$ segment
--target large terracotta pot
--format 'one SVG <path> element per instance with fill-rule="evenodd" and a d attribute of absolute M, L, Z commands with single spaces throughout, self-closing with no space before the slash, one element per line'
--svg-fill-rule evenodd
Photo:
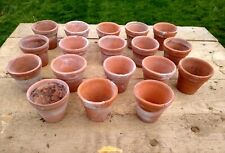
<path fill-rule="evenodd" d="M 113 35 L 119 36 L 120 32 L 120 26 L 117 24 L 113 22 L 102 22 L 98 24 L 96 30 L 99 38 L 104 37 L 102 36 Z"/>
<path fill-rule="evenodd" d="M 86 37 L 87 39 L 90 30 L 88 24 L 82 21 L 69 21 L 71 22 L 67 22 L 65 25 L 64 30 L 67 36 L 75 35 L 80 36 Z"/>

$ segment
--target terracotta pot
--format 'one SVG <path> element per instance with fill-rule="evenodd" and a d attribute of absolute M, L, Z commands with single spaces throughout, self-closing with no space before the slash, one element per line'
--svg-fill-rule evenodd
<path fill-rule="evenodd" d="M 116 85 L 114 83 L 107 79 L 99 78 L 92 78 L 94 79 L 89 79 L 84 81 L 78 88 L 78 95 L 82 101 L 87 114 L 87 116 L 90 120 L 97 121 L 97 122 L 104 121 L 111 112 L 112 104 L 118 94 L 118 89 Z"/>
<path fill-rule="evenodd" d="M 69 88 L 67 84 L 63 81 L 56 79 L 45 79 L 38 82 L 37 82 L 30 87 L 27 92 L 27 98 L 29 102 L 37 111 L 44 120 L 48 122 L 57 122 L 63 119 L 65 114 L 68 102 L 69 96 Z"/>
<path fill-rule="evenodd" d="M 89 32 L 89 28 L 88 24 L 82 21 L 69 21 L 71 22 L 67 22 L 65 25 L 64 30 L 67 36 L 75 35 L 80 36 L 86 37 L 87 39 Z"/>
<path fill-rule="evenodd" d="M 133 56 L 134 61 L 138 67 L 142 67 L 142 61 L 145 57 L 154 55 L 157 51 L 159 47 L 159 43 L 155 39 L 145 36 L 138 36 L 134 38 L 133 37 L 131 44 L 132 44 Z"/>
<path fill-rule="evenodd" d="M 87 65 L 87 64 L 86 60 L 82 57 L 78 55 L 70 54 L 65 54 L 67 55 L 62 55 L 52 60 L 51 64 L 51 68 L 54 74 L 57 78 L 62 80 L 66 82 L 68 85 L 70 89 L 70 93 L 71 92 L 77 91 L 78 86 L 79 86 L 83 79 L 83 73 Z"/>
<path fill-rule="evenodd" d="M 113 56 L 106 59 L 103 64 L 104 71 L 107 78 L 112 81 L 117 85 L 119 93 L 121 93 L 125 91 L 126 90 L 131 77 L 134 72 L 136 68 L 136 66 L 134 62 L 130 58 L 123 56 Z"/>
<path fill-rule="evenodd" d="M 186 94 L 193 94 L 210 78 L 211 78 L 214 72 L 213 67 L 205 61 L 197 58 L 191 57 L 190 57 L 182 59 L 179 63 L 178 66 L 179 75 L 177 83 L 177 89 Z"/>
<path fill-rule="evenodd" d="M 126 43 L 125 39 L 118 37 L 120 36 L 108 35 L 110 36 L 105 36 L 99 39 L 98 44 L 98 45 L 100 48 L 100 49 L 102 56 L 102 61 L 103 61 L 108 57 L 112 56 L 121 55 L 123 51 L 127 44 Z"/>
<path fill-rule="evenodd" d="M 185 40 L 184 39 L 171 37 L 172 38 L 167 38 L 164 42 L 164 56 L 168 58 L 172 61 L 177 65 L 181 59 L 185 57 L 191 52 L 192 48 L 191 44 Z"/>
<path fill-rule="evenodd" d="M 7 72 L 15 79 L 20 88 L 24 90 L 25 91 L 33 84 L 41 79 L 41 75 L 40 75 L 42 64 L 40 57 L 37 56 L 32 54 L 24 54 L 24 55 L 17 57 L 9 61 L 9 62 L 6 68 Z"/>
<path fill-rule="evenodd" d="M 57 46 L 57 37 L 58 27 L 57 23 L 51 20 L 41 20 L 43 21 L 39 21 L 33 24 L 32 29 L 32 31 L 36 34 L 44 35 L 45 36 L 49 38 L 49 48 L 50 50 L 56 48 Z"/>
<path fill-rule="evenodd" d="M 165 22 L 158 22 L 160 23 L 156 23 L 153 27 L 154 38 L 158 41 L 160 45 L 159 50 L 163 50 L 163 43 L 166 38 L 173 37 L 176 35 L 177 31 L 177 27 L 173 24 Z"/>
<path fill-rule="evenodd" d="M 148 112 L 156 112 L 154 113 L 154 117 L 155 118 L 151 119 L 151 115 L 146 115 L 149 117 L 148 120 L 151 121 L 155 121 L 161 114 L 172 102 L 174 98 L 174 93 L 172 89 L 166 84 L 160 81 L 152 80 L 143 80 L 136 84 L 134 88 L 134 94 L 136 98 L 137 104 L 138 105 L 145 111 Z M 142 120 L 147 121 L 147 119 L 143 119 L 147 116 L 142 116 L 141 114 L 143 114 L 143 110 L 142 113 L 138 112 L 141 110 L 137 110 L 137 113 Z"/>
<path fill-rule="evenodd" d="M 118 36 L 120 33 L 120 26 L 117 24 L 113 22 L 102 22 L 98 24 L 96 30 L 99 38 L 100 38 L 104 36 L 110 35 L 114 35 Z"/>
<path fill-rule="evenodd" d="M 41 58 L 42 64 L 42 66 L 46 66 L 48 63 L 48 53 L 49 43 L 49 39 L 46 37 L 42 35 L 35 34 L 35 35 L 26 36 L 20 40 L 19 45 L 20 49 L 25 53 L 28 53 L 37 55 Z"/>
<path fill-rule="evenodd" d="M 60 40 L 59 45 L 60 49 L 62 50 L 64 54 L 76 54 L 82 56 L 84 56 L 86 54 L 89 44 L 88 39 L 84 37 L 80 36 L 67 36 Z"/>
<path fill-rule="evenodd" d="M 144 59 L 142 62 L 142 67 L 144 79 L 152 79 L 161 81 L 165 81 L 170 79 L 176 72 L 176 66 L 173 62 L 168 59 L 164 57 L 158 56 L 149 56 L 145 58 Z"/>
<path fill-rule="evenodd" d="M 149 32 L 148 25 L 145 24 L 145 23 L 133 21 L 134 22 L 130 22 L 125 25 L 125 30 L 127 37 L 128 48 L 131 48 L 132 47 L 131 42 L 134 37 L 139 36 L 147 36 L 148 32 Z"/>

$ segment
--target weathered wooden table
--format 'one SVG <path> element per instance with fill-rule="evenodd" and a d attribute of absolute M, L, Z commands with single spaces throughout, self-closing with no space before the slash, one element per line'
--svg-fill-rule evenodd
<path fill-rule="evenodd" d="M 14 81 L 5 71 L 5 67 L 8 61 L 18 55 L 22 54 L 18 46 L 19 40 L 23 37 L 32 34 L 31 28 L 31 24 L 21 23 L 1 47 L 0 54 L 0 152 L 14 153 L 43 153 L 47 152 L 62 153 L 81 152 L 86 153 L 95 152 L 103 146 L 114 146 L 122 149 L 124 153 L 139 153 L 156 152 L 169 153 L 171 152 L 184 153 L 196 152 L 221 153 L 225 152 L 225 50 L 215 37 L 202 27 L 178 27 L 178 33 L 176 37 L 180 37 L 186 39 L 193 45 L 193 49 L 189 56 L 197 57 L 208 61 L 215 68 L 215 75 L 194 95 L 185 95 L 175 89 L 177 75 L 170 80 L 169 84 L 175 92 L 176 98 L 170 107 L 165 112 L 158 121 L 152 124 L 144 123 L 137 118 L 135 112 L 135 102 L 133 94 L 133 86 L 139 81 L 143 79 L 141 68 L 137 69 L 129 85 L 129 89 L 124 93 L 119 95 L 114 104 L 113 112 L 109 119 L 102 123 L 98 123 L 88 120 L 82 107 L 79 99 L 76 93 L 70 94 L 70 101 L 65 118 L 60 122 L 52 124 L 43 122 L 40 117 L 27 101 L 25 94 L 16 85 Z M 85 78 L 104 76 L 102 66 L 100 60 L 100 53 L 97 44 L 97 37 L 95 29 L 96 25 L 91 25 L 91 30 L 89 35 L 90 45 L 87 56 L 88 66 L 85 72 Z M 42 74 L 43 78 L 50 78 L 54 77 L 48 65 L 42 69 Z M 59 48 L 49 51 L 50 60 L 62 53 Z M 63 25 L 60 25 L 58 37 L 61 38 L 65 36 L 63 29 Z M 127 56 L 132 57 L 132 52 L 128 49 L 123 53 Z M 124 27 L 122 27 L 121 37 L 125 37 Z M 149 35 L 153 38 L 152 27 L 151 25 Z M 162 51 L 158 53 L 162 55 Z"/>

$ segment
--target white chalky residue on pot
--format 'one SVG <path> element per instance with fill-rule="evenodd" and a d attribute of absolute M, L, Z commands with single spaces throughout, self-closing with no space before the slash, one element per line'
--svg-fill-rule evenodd
<path fill-rule="evenodd" d="M 25 91 L 33 84 L 40 80 L 41 80 L 41 76 L 39 73 L 38 75 L 30 79 L 26 80 L 16 80 L 17 83 L 19 87 Z"/>

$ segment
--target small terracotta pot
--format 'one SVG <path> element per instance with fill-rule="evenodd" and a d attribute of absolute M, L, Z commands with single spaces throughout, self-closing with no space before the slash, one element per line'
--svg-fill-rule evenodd
<path fill-rule="evenodd" d="M 113 22 L 102 22 L 98 24 L 96 30 L 99 38 L 104 37 L 102 36 L 113 35 L 119 36 L 120 32 L 120 26 L 117 24 Z"/>
<path fill-rule="evenodd" d="M 153 27 L 154 38 L 158 41 L 160 45 L 159 50 L 163 50 L 163 43 L 166 38 L 173 37 L 176 35 L 177 31 L 177 27 L 173 24 L 165 22 L 161 22 L 154 24 Z"/>
<path fill-rule="evenodd" d="M 46 37 L 42 35 L 35 34 L 35 35 L 26 36 L 20 40 L 19 45 L 20 49 L 25 53 L 28 53 L 37 55 L 41 58 L 42 64 L 42 66 L 46 66 L 48 63 L 48 53 L 49 43 L 49 39 Z"/>
<path fill-rule="evenodd" d="M 164 56 L 168 58 L 172 61 L 177 65 L 181 59 L 185 57 L 191 52 L 192 48 L 191 44 L 185 40 L 184 39 L 171 37 L 172 38 L 167 38 L 164 42 Z"/>
<path fill-rule="evenodd" d="M 76 54 L 82 56 L 84 56 L 86 54 L 89 44 L 88 39 L 84 37 L 80 36 L 67 36 L 60 40 L 59 45 L 59 46 L 65 55 L 66 54 Z"/>
<path fill-rule="evenodd" d="M 182 59 L 179 63 L 178 66 L 179 75 L 177 83 L 177 89 L 186 94 L 193 94 L 210 78 L 211 78 L 214 72 L 213 68 L 210 64 L 203 60 L 197 58 L 191 57 L 190 57 Z"/>
<path fill-rule="evenodd" d="M 145 57 L 154 55 L 157 51 L 159 47 L 159 43 L 155 39 L 145 36 L 138 36 L 134 38 L 133 37 L 131 44 L 132 44 L 133 56 L 134 61 L 138 67 L 141 67 L 142 65 L 142 61 Z"/>
<path fill-rule="evenodd" d="M 125 91 L 126 90 L 131 77 L 134 72 L 136 68 L 136 66 L 134 62 L 130 58 L 123 56 L 113 56 L 106 59 L 103 64 L 104 71 L 107 78 L 112 81 L 117 85 L 119 93 L 121 93 Z"/>
<path fill-rule="evenodd" d="M 71 22 L 67 22 L 65 25 L 64 30 L 67 36 L 75 35 L 80 36 L 86 37 L 87 39 L 89 32 L 89 28 L 88 24 L 82 21 L 69 21 Z"/>
<path fill-rule="evenodd" d="M 111 112 L 112 104 L 118 94 L 118 89 L 116 85 L 111 81 L 107 79 L 99 78 L 95 78 L 93 79 L 89 79 L 84 81 L 78 88 L 78 95 L 82 101 L 87 114 L 87 117 L 91 120 L 99 122 L 104 121 Z"/>
<path fill-rule="evenodd" d="M 158 56 L 149 56 L 145 58 L 144 59 L 142 62 L 142 67 L 144 79 L 152 79 L 161 81 L 165 81 L 170 79 L 176 72 L 176 66 L 173 62 L 168 59 L 164 57 Z"/>
<path fill-rule="evenodd" d="M 108 35 L 110 36 L 105 36 L 99 39 L 98 44 L 98 45 L 100 48 L 100 49 L 102 56 L 102 61 L 103 61 L 108 57 L 112 56 L 121 55 L 123 51 L 127 44 L 125 40 L 125 39 L 118 37 L 120 36 Z"/>
<path fill-rule="evenodd" d="M 62 55 L 52 60 L 51 64 L 51 68 L 53 72 L 57 78 L 62 80 L 66 82 L 68 85 L 70 89 L 70 93 L 71 92 L 77 91 L 78 86 L 80 85 L 83 79 L 83 73 L 87 65 L 87 64 L 86 60 L 82 57 L 78 55 L 70 54 L 65 54 L 67 55 Z"/>
<path fill-rule="evenodd" d="M 44 120 L 48 122 L 57 122 L 63 119 L 65 114 L 68 102 L 69 96 L 69 88 L 67 84 L 63 81 L 56 79 L 44 79 L 38 82 L 37 82 L 31 86 L 28 90 L 26 95 L 29 102 L 37 111 Z M 34 101 L 34 96 L 39 96 L 36 94 L 37 95 L 33 95 L 35 90 L 36 90 L 39 88 L 45 88 L 45 90 L 49 88 L 48 87 L 52 86 L 52 83 L 56 83 L 63 87 L 63 89 L 61 90 L 56 90 L 56 91 L 52 93 L 54 94 L 48 93 L 51 98 L 51 100 L 55 98 L 54 96 L 57 96 L 62 93 L 62 90 L 65 90 L 63 95 L 59 95 L 63 98 L 53 103 L 45 103 L 44 99 L 41 100 L 43 101 Z M 57 88 L 53 89 L 54 90 Z"/>
<path fill-rule="evenodd" d="M 58 27 L 57 23 L 51 20 L 41 20 L 43 21 L 39 21 L 33 24 L 32 29 L 32 31 L 36 34 L 44 35 L 45 36 L 49 38 L 49 48 L 50 50 L 56 48 L 57 46 L 57 37 Z"/>
<path fill-rule="evenodd" d="M 41 79 L 41 75 L 40 75 L 42 64 L 40 57 L 36 56 L 38 55 L 29 54 L 25 54 L 21 56 L 20 56 L 9 61 L 9 62 L 6 68 L 7 72 L 14 78 L 21 89 L 25 91 L 33 84 Z"/>
<path fill-rule="evenodd" d="M 125 25 L 125 31 L 127 35 L 127 40 L 128 48 L 131 48 L 132 47 L 131 42 L 134 37 L 139 36 L 147 36 L 148 32 L 149 32 L 148 25 L 145 24 L 145 23 L 133 21 L 134 22 L 130 22 Z"/>
<path fill-rule="evenodd" d="M 144 113 L 145 112 L 139 113 L 138 111 L 140 110 L 137 110 L 137 113 L 142 120 L 145 121 L 155 121 L 161 114 L 172 102 L 174 98 L 174 93 L 172 89 L 166 84 L 162 82 L 154 80 L 143 80 L 136 84 L 134 88 L 134 94 L 136 98 L 137 104 L 139 106 L 146 112 L 155 112 L 154 115 L 153 119 L 151 119 L 151 115 L 146 115 L 150 118 L 146 119 L 144 119 L 143 118 L 147 117 L 145 116 L 140 115 Z"/>

